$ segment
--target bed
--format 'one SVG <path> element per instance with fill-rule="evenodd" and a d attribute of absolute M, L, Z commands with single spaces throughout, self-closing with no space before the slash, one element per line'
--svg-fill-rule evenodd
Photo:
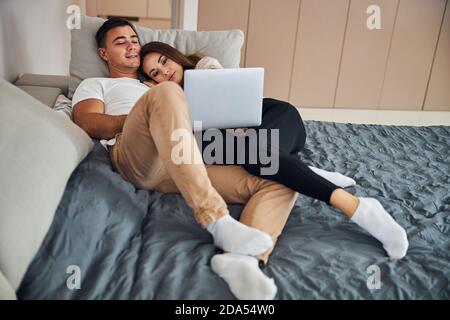
<path fill-rule="evenodd" d="M 192 213 L 180 195 L 138 190 L 113 171 L 107 151 L 70 120 L 70 98 L 80 82 L 88 77 L 108 77 L 106 67 L 97 54 L 94 35 L 104 20 L 98 18 L 81 16 L 81 29 L 71 29 L 71 46 L 70 77 L 25 75 L 13 85 L 0 80 L 0 152 L 0 295 L 2 299 L 234 299 L 225 282 L 210 270 L 210 258 L 217 252 L 210 235 L 195 223 Z M 335 170 L 354 178 L 358 185 L 347 189 L 356 195 L 375 197 L 407 231 L 410 243 L 408 255 L 400 261 L 391 261 L 386 255 L 381 244 L 334 209 L 319 201 L 300 195 L 264 272 L 275 279 L 278 288 L 277 299 L 450 299 L 450 249 L 450 126 L 417 127 L 344 124 L 306 120 L 307 146 L 298 156 L 311 165 L 327 170 Z M 203 50 L 206 55 L 216 57 L 226 68 L 239 67 L 243 33 L 238 30 L 201 32 L 178 30 L 155 30 L 139 27 L 137 33 L 142 43 L 157 40 L 169 43 L 186 53 Z M 230 204 L 231 214 L 238 219 L 243 206 Z M 57 113 L 50 108 L 56 101 L 61 102 Z"/>
<path fill-rule="evenodd" d="M 278 288 L 277 299 L 450 299 L 450 126 L 417 127 L 346 124 L 305 120 L 307 134 L 306 147 L 298 156 L 308 163 L 327 170 L 335 170 L 354 178 L 358 185 L 347 189 L 354 194 L 377 198 L 406 230 L 410 243 L 408 255 L 400 261 L 392 261 L 386 255 L 380 243 L 333 208 L 319 201 L 300 195 L 264 272 L 275 279 Z M 107 151 L 97 141 L 92 150 L 71 175 L 50 227 L 43 242 L 28 268 L 17 292 L 18 299 L 234 299 L 225 282 L 212 272 L 208 262 L 217 251 L 210 235 L 195 223 L 190 209 L 179 194 L 164 194 L 135 188 L 113 171 Z M 78 268 L 81 288 L 69 288 L 68 280 L 73 274 L 73 265 Z M 230 204 L 231 215 L 239 217 L 242 206 Z M 374 286 L 374 276 L 379 280 Z"/>

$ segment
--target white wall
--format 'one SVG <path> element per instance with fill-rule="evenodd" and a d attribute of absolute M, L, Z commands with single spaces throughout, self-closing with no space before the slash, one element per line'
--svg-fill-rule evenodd
<path fill-rule="evenodd" d="M 72 4 L 79 5 L 82 13 L 86 12 L 86 7 L 91 5 L 92 0 L 77 0 L 0 0 L 0 77 L 9 81 L 15 81 L 22 73 L 32 73 L 64 75 L 68 74 L 70 58 L 70 32 L 65 25 L 69 16 L 66 12 L 68 6 Z M 181 28 L 188 30 L 197 30 L 197 22 L 198 0 L 182 0 L 183 24 Z"/>
<path fill-rule="evenodd" d="M 183 7 L 181 11 L 183 15 L 181 29 L 195 31 L 197 31 L 198 19 L 198 0 L 185 0 L 181 1 Z"/>
<path fill-rule="evenodd" d="M 68 75 L 70 56 L 70 32 L 66 26 L 66 21 L 69 16 L 66 12 L 67 7 L 74 2 L 70 0 L 0 0 L 0 77 L 9 81 L 13 81 L 23 73 L 31 73 Z M 82 5 L 84 1 L 74 1 Z"/>

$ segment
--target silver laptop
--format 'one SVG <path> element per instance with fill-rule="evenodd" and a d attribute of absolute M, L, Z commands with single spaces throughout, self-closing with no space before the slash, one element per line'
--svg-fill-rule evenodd
<path fill-rule="evenodd" d="M 236 128 L 257 126 L 261 124 L 262 116 L 262 107 L 264 76 L 264 68 L 241 68 L 237 69 L 222 69 L 186 70 L 184 74 L 184 90 L 188 101 L 190 118 L 193 124 L 194 130 L 203 130 L 211 128 Z M 194 121 L 201 121 L 201 128 L 194 127 Z"/>

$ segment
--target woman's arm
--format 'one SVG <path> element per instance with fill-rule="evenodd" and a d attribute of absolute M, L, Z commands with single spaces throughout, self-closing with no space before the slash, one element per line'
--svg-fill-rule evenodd
<path fill-rule="evenodd" d="M 206 56 L 201 59 L 200 59 L 195 68 L 198 69 L 223 69 L 223 67 L 218 60 L 212 57 Z"/>

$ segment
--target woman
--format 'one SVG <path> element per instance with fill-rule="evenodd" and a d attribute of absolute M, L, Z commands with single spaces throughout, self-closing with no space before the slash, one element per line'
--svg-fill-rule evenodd
<path fill-rule="evenodd" d="M 306 132 L 301 118 L 296 108 L 286 102 L 268 98 L 264 98 L 262 124 L 254 129 L 279 129 L 279 145 L 275 147 L 279 157 L 279 171 L 273 175 L 262 176 L 260 172 L 264 164 L 247 162 L 242 166 L 251 174 L 280 183 L 295 191 L 322 201 L 342 211 L 346 216 L 366 230 L 373 236 L 381 242 L 388 255 L 394 259 L 401 259 L 406 253 L 408 246 L 407 234 L 384 209 L 377 199 L 357 197 L 341 188 L 355 184 L 353 180 L 338 173 L 329 172 L 308 166 L 296 156 L 304 146 L 306 138 Z M 159 42 L 151 42 L 141 47 L 141 71 L 147 78 L 146 84 L 151 87 L 165 81 L 173 81 L 183 87 L 183 74 L 186 69 L 222 68 L 219 62 L 211 57 L 203 57 L 199 54 L 185 55 L 169 45 Z M 223 266 L 226 259 L 219 255 L 215 255 L 212 260 L 212 268 L 228 282 L 233 291 L 233 282 L 238 282 L 235 276 L 230 276 L 228 270 Z M 203 141 L 202 150 L 206 147 L 207 143 Z M 258 148 L 265 148 L 261 144 Z"/>

